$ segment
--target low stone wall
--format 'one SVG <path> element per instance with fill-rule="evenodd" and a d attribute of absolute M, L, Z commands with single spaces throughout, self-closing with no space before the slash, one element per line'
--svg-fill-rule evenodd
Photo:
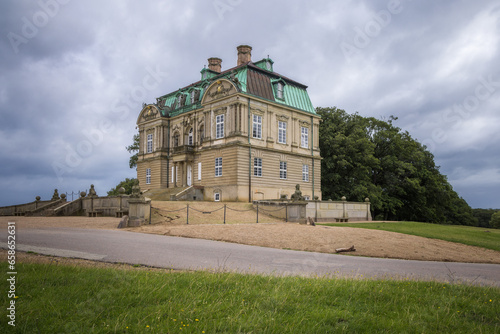
<path fill-rule="evenodd" d="M 308 201 L 307 206 L 307 217 L 313 218 L 316 222 L 345 221 L 370 221 L 372 220 L 369 201 L 361 202 L 335 201 Z"/>
<path fill-rule="evenodd" d="M 259 207 L 259 212 L 265 214 L 269 216 L 278 218 L 286 220 L 288 222 L 294 222 L 305 223 L 307 218 L 306 213 L 306 208 L 307 202 L 303 201 L 299 201 L 295 202 L 278 200 L 265 200 L 261 201 L 253 201 L 254 208 Z"/>
<path fill-rule="evenodd" d="M 124 215 L 128 214 L 129 208 L 129 196 L 123 195 L 125 196 L 89 197 L 81 198 L 81 209 L 84 213 L 86 215 L 90 217 L 104 216 L 117 217 L 121 217 Z"/>
<path fill-rule="evenodd" d="M 0 216 L 22 216 L 26 215 L 26 213 L 34 211 L 58 201 L 46 201 L 38 200 L 33 202 L 18 205 L 14 205 L 10 206 L 0 207 Z"/>

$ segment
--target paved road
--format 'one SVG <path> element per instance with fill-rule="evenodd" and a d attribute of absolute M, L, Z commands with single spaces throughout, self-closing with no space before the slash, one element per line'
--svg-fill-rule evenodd
<path fill-rule="evenodd" d="M 140 264 L 157 267 L 179 269 L 205 269 L 281 275 L 328 275 L 364 278 L 403 278 L 452 282 L 463 282 L 500 287 L 500 265 L 482 264 L 452 263 L 382 259 L 275 249 L 205 240 L 136 233 L 124 231 L 63 228 L 59 229 L 47 228 L 45 229 L 16 230 L 17 246 L 18 251 L 32 251 L 43 254 L 131 264 Z M 7 235 L 6 231 L 0 231 L 0 248 L 6 248 Z"/>

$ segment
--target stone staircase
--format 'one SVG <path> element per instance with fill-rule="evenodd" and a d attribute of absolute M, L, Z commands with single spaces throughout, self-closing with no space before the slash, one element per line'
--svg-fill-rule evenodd
<path fill-rule="evenodd" d="M 146 190 L 143 194 L 143 196 L 155 201 L 170 201 L 172 195 L 177 195 L 177 194 L 182 192 L 189 188 L 190 187 L 178 187 L 174 188 L 168 188 L 160 189 Z"/>

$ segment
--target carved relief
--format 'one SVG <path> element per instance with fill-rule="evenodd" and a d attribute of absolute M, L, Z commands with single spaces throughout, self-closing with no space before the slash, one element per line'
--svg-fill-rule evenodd
<path fill-rule="evenodd" d="M 185 128 L 189 127 L 193 127 L 192 126 L 194 123 L 195 122 L 193 117 L 194 116 L 190 115 L 183 120 L 183 125 Z"/>
<path fill-rule="evenodd" d="M 236 93 L 235 85 L 227 80 L 223 79 L 216 81 L 209 87 L 207 91 L 204 95 L 203 100 L 204 103 L 226 97 L 232 94 Z"/>
<path fill-rule="evenodd" d="M 227 109 L 227 107 L 220 107 L 222 108 L 218 108 L 214 110 L 214 115 L 218 115 L 226 113 Z"/>
<path fill-rule="evenodd" d="M 299 121 L 299 125 L 302 127 L 309 127 L 310 125 L 310 123 L 306 121 L 300 120 Z"/>
<path fill-rule="evenodd" d="M 251 107 L 251 112 L 256 115 L 263 116 L 265 113 L 266 112 L 258 108 Z"/>
<path fill-rule="evenodd" d="M 154 107 L 150 105 L 151 106 L 146 107 L 146 108 L 143 113 L 143 119 L 146 121 L 156 118 L 158 115 L 158 110 Z"/>
<path fill-rule="evenodd" d="M 252 150 L 252 155 L 257 158 L 262 158 L 263 154 L 262 156 L 262 151 L 260 150 Z"/>
<path fill-rule="evenodd" d="M 278 115 L 277 113 L 276 118 L 279 121 L 286 122 L 288 121 L 290 117 L 286 115 Z"/>

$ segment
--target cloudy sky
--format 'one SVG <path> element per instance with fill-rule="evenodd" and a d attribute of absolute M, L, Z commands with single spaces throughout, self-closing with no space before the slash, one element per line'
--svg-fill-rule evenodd
<path fill-rule="evenodd" d="M 87 190 L 93 183 L 98 194 L 103 195 L 125 177 L 135 177 L 135 171 L 128 167 L 129 154 L 124 147 L 131 144 L 137 118 L 143 102 L 154 102 L 157 97 L 199 80 L 201 70 L 212 56 L 223 58 L 223 70 L 236 66 L 236 45 L 245 44 L 253 46 L 252 57 L 254 61 L 269 56 L 275 61 L 273 70 L 307 85 L 313 105 L 321 107 L 335 106 L 352 113 L 383 118 L 393 115 L 399 118 L 395 123 L 429 148 L 456 191 L 474 208 L 500 208 L 500 5 L 495 0 L 455 1 L 368 0 L 268 1 L 232 0 L 143 1 L 121 0 L 95 1 L 71 0 L 8 0 L 0 2 L 0 206 L 32 201 L 38 195 L 48 200 L 56 187 L 61 194 Z"/>

